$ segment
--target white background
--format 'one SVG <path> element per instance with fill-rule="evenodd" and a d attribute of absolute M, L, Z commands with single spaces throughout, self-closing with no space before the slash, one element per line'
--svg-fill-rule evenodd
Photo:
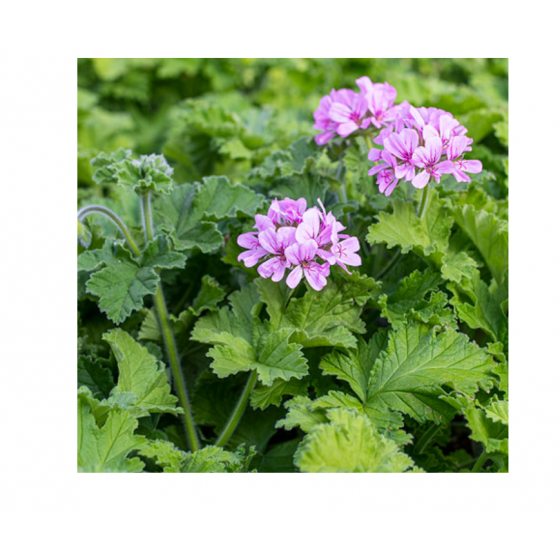
<path fill-rule="evenodd" d="M 554 558 L 557 554 L 559 445 L 557 433 L 560 416 L 558 299 L 560 216 L 558 168 L 558 106 L 557 19 L 537 1 L 518 9 L 507 3 L 473 2 L 345 2 L 122 2 L 68 3 L 52 1 L 4 4 L 1 29 L 0 118 L 1 359 L 0 364 L 2 504 L 2 557 L 12 559 L 42 558 L 209 558 L 329 558 L 437 559 Z M 510 475 L 292 475 L 288 474 L 159 476 L 76 475 L 76 421 L 75 398 L 76 352 L 76 57 L 158 57 L 165 56 L 404 57 L 425 56 L 510 56 L 510 254 L 511 394 Z"/>

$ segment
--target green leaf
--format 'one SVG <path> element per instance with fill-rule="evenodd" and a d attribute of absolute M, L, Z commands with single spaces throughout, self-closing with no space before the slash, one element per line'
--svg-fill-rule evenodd
<path fill-rule="evenodd" d="M 199 316 L 204 310 L 208 310 L 212 311 L 217 310 L 219 304 L 223 299 L 225 295 L 225 291 L 223 289 L 215 279 L 208 275 L 202 277 L 202 285 L 200 290 L 192 305 L 191 309 L 195 316 Z"/>
<path fill-rule="evenodd" d="M 497 283 L 501 284 L 504 280 L 508 266 L 508 231 L 507 222 L 496 217 L 496 215 L 483 210 L 476 211 L 472 205 L 467 205 L 460 207 L 454 207 L 453 214 L 456 222 L 471 240 L 482 256 Z"/>
<path fill-rule="evenodd" d="M 380 435 L 367 417 L 350 410 L 334 409 L 327 413 L 329 419 L 328 423 L 316 425 L 304 438 L 295 455 L 295 464 L 304 472 L 405 472 L 411 469 L 414 465 L 413 461 L 406 455 L 400 452 L 396 444 Z"/>
<path fill-rule="evenodd" d="M 151 355 L 148 350 L 135 341 L 129 334 L 120 329 L 115 329 L 103 335 L 103 340 L 109 343 L 117 361 L 119 372 L 119 378 L 117 386 L 113 391 L 113 395 L 120 392 L 127 392 L 135 394 L 139 399 L 133 405 L 138 410 L 137 417 L 146 415 L 151 412 L 176 414 L 180 410 L 176 408 L 177 398 L 171 394 L 171 388 L 163 364 Z"/>
<path fill-rule="evenodd" d="M 163 269 L 185 268 L 186 258 L 183 254 L 171 250 L 169 240 L 166 235 L 158 235 L 153 240 L 148 243 L 142 253 L 140 261 L 141 266 Z"/>
<path fill-rule="evenodd" d="M 159 277 L 152 267 L 146 267 L 140 266 L 127 249 L 121 245 L 115 244 L 115 257 L 102 269 L 91 274 L 86 286 L 86 292 L 99 297 L 99 308 L 116 324 L 122 323 L 132 312 L 142 308 L 144 297 L 148 295 L 154 295 L 158 289 Z M 110 245 L 114 242 L 109 239 L 105 243 Z"/>
<path fill-rule="evenodd" d="M 78 387 L 83 386 L 87 387 L 96 398 L 100 398 L 108 397 L 111 390 L 115 385 L 111 371 L 100 363 L 92 358 L 85 356 L 80 356 L 78 360 Z"/>
<path fill-rule="evenodd" d="M 470 278 L 476 273 L 478 265 L 475 260 L 470 257 L 466 252 L 461 251 L 456 253 L 447 253 L 442 260 L 441 274 L 444 279 L 459 282 L 464 278 Z"/>
<path fill-rule="evenodd" d="M 218 249 L 223 242 L 223 238 L 214 221 L 244 216 L 254 215 L 262 205 L 265 197 L 240 184 L 232 185 L 227 177 L 218 177 L 205 177 L 202 183 L 182 185 L 174 189 L 170 196 L 161 198 L 154 202 L 154 213 L 163 230 L 170 234 L 177 249 L 182 250 L 188 250 L 197 247 L 203 252 L 212 252 Z"/>
<path fill-rule="evenodd" d="M 325 346 L 356 347 L 356 340 L 352 333 L 365 333 L 365 325 L 360 318 L 361 308 L 371 297 L 378 294 L 380 284 L 371 278 L 355 274 L 346 278 L 331 277 L 326 287 L 321 291 L 308 290 L 303 297 L 291 299 L 285 310 L 284 309 L 287 298 L 287 291 L 285 286 L 263 279 L 257 279 L 257 286 L 262 299 L 266 303 L 272 329 L 288 328 L 294 331 L 290 341 L 299 343 L 304 347 Z"/>
<path fill-rule="evenodd" d="M 470 438 L 483 444 L 488 453 L 499 452 L 508 455 L 508 425 L 503 423 L 501 418 L 496 422 L 494 417 L 488 415 L 484 410 L 471 406 L 464 410 L 465 417 L 467 418 L 467 426 L 473 431 Z"/>
<path fill-rule="evenodd" d="M 131 451 L 140 447 L 145 442 L 144 437 L 133 435 L 138 423 L 127 411 L 115 409 L 109 412 L 107 420 L 102 427 L 98 427 L 90 406 L 86 400 L 78 397 L 78 465 L 80 472 L 141 472 L 145 465 L 137 458 L 131 459 L 127 458 Z"/>
<path fill-rule="evenodd" d="M 489 287 L 481 278 L 478 272 L 468 281 L 464 281 L 460 284 L 451 284 L 447 287 L 456 295 L 450 301 L 456 309 L 460 320 L 466 322 L 471 329 L 482 329 L 495 341 L 507 342 L 508 319 L 503 310 L 503 305 L 507 300 L 507 281 L 498 287 L 494 281 Z"/>
<path fill-rule="evenodd" d="M 324 410 L 314 410 L 312 401 L 308 397 L 302 396 L 297 396 L 284 404 L 288 411 L 287 416 L 276 423 L 276 428 L 283 428 L 287 430 L 291 430 L 296 427 L 300 427 L 303 431 L 307 432 L 311 431 L 314 426 L 326 422 L 327 420 Z"/>
<path fill-rule="evenodd" d="M 404 255 L 412 250 L 422 256 L 426 256 L 437 265 L 441 265 L 442 259 L 448 244 L 453 219 L 438 198 L 435 190 L 431 189 L 428 194 L 428 205 L 424 216 L 421 220 L 417 215 L 412 203 L 404 201 L 395 200 L 392 214 L 381 212 L 378 216 L 378 222 L 370 227 L 366 240 L 371 244 L 380 243 L 386 243 L 388 248 L 400 246 Z"/>
<path fill-rule="evenodd" d="M 472 395 L 481 387 L 488 389 L 492 387 L 494 380 L 490 373 L 495 364 L 490 355 L 469 340 L 467 336 L 447 328 L 438 333 L 436 329 L 431 330 L 418 324 L 410 324 L 391 334 L 387 349 L 379 358 L 372 369 L 368 387 L 368 404 L 381 409 L 385 408 L 406 413 L 421 422 L 428 420 L 440 422 L 443 416 L 449 418 L 449 407 L 438 398 L 442 393 L 441 387 L 446 385 Z"/>
<path fill-rule="evenodd" d="M 394 411 L 406 413 L 421 422 L 430 420 L 440 423 L 443 418 L 450 419 L 454 414 L 450 406 L 438 397 L 444 394 L 442 386 L 446 385 L 455 387 L 469 394 L 475 393 L 479 385 L 488 388 L 492 386 L 493 380 L 491 373 L 494 363 L 491 357 L 465 336 L 447 328 L 438 334 L 436 330 L 416 323 L 411 323 L 390 334 L 386 350 L 379 355 L 380 341 L 374 337 L 367 346 L 362 341 L 357 350 L 336 351 L 326 356 L 320 364 L 326 373 L 334 375 L 349 382 L 363 403 L 365 412 L 375 421 L 383 411 Z"/>
<path fill-rule="evenodd" d="M 161 467 L 165 473 L 177 473 L 181 472 L 182 463 L 185 459 L 186 454 L 174 446 L 170 441 L 162 440 L 149 440 L 137 450 L 141 456 L 152 459 Z"/>
<path fill-rule="evenodd" d="M 91 161 L 92 167 L 96 170 L 93 176 L 93 180 L 98 183 L 116 182 L 120 186 L 142 194 L 148 191 L 159 193 L 169 193 L 173 186 L 173 170 L 168 164 L 163 155 L 143 155 L 136 159 L 133 158 L 131 150 L 120 149 L 108 155 L 103 152 Z"/>
<path fill-rule="evenodd" d="M 271 405 L 279 406 L 282 402 L 282 398 L 287 395 L 294 396 L 303 395 L 307 395 L 309 383 L 308 379 L 302 380 L 294 378 L 286 380 L 277 377 L 270 386 L 264 385 L 260 385 L 253 390 L 251 394 L 251 406 L 254 408 L 264 409 Z"/>
<path fill-rule="evenodd" d="M 288 380 L 293 377 L 300 378 L 307 374 L 307 363 L 300 350 L 301 345 L 287 342 L 294 329 L 274 329 L 267 323 L 262 323 L 255 317 L 254 309 L 259 306 L 258 296 L 254 283 L 230 296 L 231 309 L 223 308 L 218 311 L 202 317 L 197 322 L 190 337 L 194 340 L 216 345 L 206 354 L 213 359 L 212 369 L 220 377 L 225 377 L 238 372 L 253 370 L 257 371 L 259 381 L 265 385 L 271 385 L 275 379 Z"/>
<path fill-rule="evenodd" d="M 443 324 L 455 322 L 452 310 L 445 307 L 447 303 L 447 296 L 441 292 L 432 293 L 429 301 L 425 299 L 426 294 L 435 291 L 442 281 L 441 276 L 429 270 L 421 271 L 417 270 L 400 282 L 396 292 L 391 295 L 382 295 L 378 300 L 383 316 L 387 318 L 394 328 L 399 328 L 409 317 L 430 324 Z"/>
<path fill-rule="evenodd" d="M 251 451 L 246 458 L 242 449 L 239 449 L 234 453 L 215 446 L 208 446 L 200 450 L 192 453 L 186 453 L 184 461 L 181 468 L 181 472 L 186 473 L 214 473 L 237 472 L 246 471 L 248 465 L 253 455 Z"/>
<path fill-rule="evenodd" d="M 322 148 L 317 145 L 313 138 L 302 138 L 296 141 L 285 150 L 279 150 L 267 157 L 261 166 L 256 168 L 251 171 L 251 175 L 265 179 L 275 177 L 283 176 L 283 177 L 310 171 L 314 165 L 316 160 L 322 151 Z"/>

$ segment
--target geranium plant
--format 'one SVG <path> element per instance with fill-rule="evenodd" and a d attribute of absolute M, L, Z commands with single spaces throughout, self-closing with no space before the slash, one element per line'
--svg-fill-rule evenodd
<path fill-rule="evenodd" d="M 237 99 L 234 104 L 242 116 L 228 112 L 225 93 L 222 105 L 178 105 L 175 115 L 180 123 L 170 134 L 162 154 L 138 155 L 132 149 L 99 150 L 90 161 L 90 185 L 81 193 L 78 220 L 79 257 L 78 466 L 82 472 L 353 472 L 508 471 L 507 282 L 507 115 L 504 104 L 496 108 L 469 89 L 440 95 L 435 107 L 400 98 L 397 88 L 386 81 L 354 76 L 358 89 L 325 89 L 314 113 L 316 137 L 292 138 L 279 106 L 275 117 L 257 104 L 249 109 Z M 312 109 L 301 110 L 310 129 Z"/>

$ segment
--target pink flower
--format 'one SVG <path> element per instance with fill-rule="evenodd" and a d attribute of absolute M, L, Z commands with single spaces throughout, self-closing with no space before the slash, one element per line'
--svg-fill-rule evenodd
<path fill-rule="evenodd" d="M 451 140 L 447 149 L 447 158 L 453 162 L 454 169 L 451 173 L 458 182 L 470 182 L 471 178 L 464 172 L 473 173 L 480 173 L 482 170 L 482 163 L 478 160 L 464 160 L 463 157 L 464 152 L 468 149 L 468 141 L 469 139 L 464 136 L 454 136 Z"/>
<path fill-rule="evenodd" d="M 335 137 L 338 124 L 329 117 L 329 112 L 333 102 L 336 97 L 336 90 L 333 89 L 330 94 L 321 98 L 318 109 L 314 113 L 315 123 L 313 129 L 325 131 L 320 134 L 315 136 L 315 140 L 318 145 L 323 145 L 327 143 Z"/>
<path fill-rule="evenodd" d="M 254 267 L 260 259 L 268 254 L 266 250 L 261 247 L 257 236 L 258 232 L 250 232 L 248 233 L 242 234 L 238 237 L 237 241 L 240 246 L 250 250 L 239 253 L 238 261 L 243 261 L 246 267 Z"/>
<path fill-rule="evenodd" d="M 295 234 L 296 228 L 292 227 L 280 227 L 279 229 L 269 228 L 259 233 L 258 238 L 261 246 L 268 254 L 277 255 L 272 258 L 262 263 L 257 270 L 260 275 L 265 278 L 272 277 L 273 282 L 279 282 L 284 276 L 285 270 L 290 266 L 286 260 L 285 255 L 285 250 L 295 242 Z"/>
<path fill-rule="evenodd" d="M 358 239 L 355 237 L 350 237 L 346 235 L 342 235 L 339 237 L 346 238 L 342 241 L 336 241 L 332 246 L 330 250 L 335 260 L 329 264 L 337 264 L 343 268 L 347 272 L 351 274 L 348 270 L 345 265 L 356 266 L 360 266 L 362 263 L 360 256 L 356 254 L 360 248 Z"/>
<path fill-rule="evenodd" d="M 337 92 L 336 100 L 332 104 L 329 111 L 329 118 L 338 124 L 336 131 L 341 137 L 345 137 L 359 129 L 364 129 L 369 126 L 371 119 L 365 117 L 368 109 L 368 104 L 364 95 L 355 92 L 351 90 L 344 89 Z"/>
<path fill-rule="evenodd" d="M 296 265 L 292 272 L 288 276 L 286 280 L 287 285 L 292 289 L 299 285 L 303 275 L 314 290 L 319 291 L 327 284 L 326 278 L 330 275 L 330 267 L 328 263 L 320 264 L 313 260 L 316 255 L 318 247 L 317 243 L 312 239 L 301 243 L 295 244 L 287 248 L 285 253 L 287 259 L 291 264 Z"/>
<path fill-rule="evenodd" d="M 412 158 L 412 163 L 417 167 L 423 169 L 412 181 L 413 187 L 423 189 L 432 177 L 438 184 L 442 175 L 453 173 L 455 168 L 452 162 L 447 160 L 440 161 L 442 154 L 442 140 L 437 136 L 428 138 L 425 142 L 425 146 L 417 147 Z"/>
<path fill-rule="evenodd" d="M 361 258 L 356 253 L 359 249 L 359 243 L 357 238 L 344 235 L 338 235 L 344 228 L 331 212 L 327 213 L 320 199 L 318 203 L 321 209 L 314 207 L 308 209 L 305 199 L 294 200 L 286 198 L 282 201 L 274 200 L 271 204 L 266 216 L 261 214 L 255 215 L 255 228 L 259 231 L 242 234 L 238 238 L 238 244 L 249 249 L 239 256 L 249 268 L 261 261 L 257 270 L 260 276 L 279 283 L 284 277 L 287 269 L 291 271 L 286 280 L 287 284 L 292 288 L 298 285 L 304 275 L 313 289 L 320 290 L 326 285 L 326 278 L 330 275 L 330 265 L 338 265 L 349 273 L 345 265 L 356 266 L 361 265 Z M 327 262 L 320 263 L 318 258 Z"/>
<path fill-rule="evenodd" d="M 415 174 L 415 167 L 412 162 L 412 158 L 419 143 L 419 138 L 417 132 L 412 129 L 405 129 L 398 133 L 392 133 L 384 142 L 385 149 L 397 158 L 401 160 L 400 164 L 395 169 L 395 174 L 396 178 L 403 178 L 407 181 L 413 181 Z"/>
<path fill-rule="evenodd" d="M 377 182 L 380 192 L 386 194 L 384 195 L 389 196 L 397 186 L 399 179 L 396 175 L 395 170 L 397 166 L 397 160 L 387 149 L 379 150 L 374 148 L 369 151 L 368 158 L 372 161 L 383 162 L 371 168 L 368 172 L 369 175 L 377 175 Z"/>
<path fill-rule="evenodd" d="M 387 83 L 372 83 L 371 78 L 363 76 L 355 81 L 366 99 L 368 108 L 371 115 L 371 122 L 376 128 L 380 128 L 386 125 L 395 119 L 396 112 L 393 107 L 397 94 L 396 88 Z"/>

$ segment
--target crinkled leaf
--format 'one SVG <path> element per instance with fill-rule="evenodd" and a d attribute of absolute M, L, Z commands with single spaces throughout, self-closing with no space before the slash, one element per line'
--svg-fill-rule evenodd
<path fill-rule="evenodd" d="M 254 408 L 264 409 L 271 405 L 279 406 L 282 402 L 282 398 L 287 395 L 292 396 L 307 395 L 309 383 L 308 379 L 302 379 L 290 378 L 288 381 L 277 377 L 270 386 L 261 384 L 252 391 L 251 396 L 251 406 Z"/>
<path fill-rule="evenodd" d="M 406 472 L 414 466 L 412 459 L 400 451 L 396 444 L 380 435 L 367 417 L 350 410 L 340 409 L 333 409 L 327 413 L 330 422 L 316 425 L 303 440 L 295 455 L 295 464 L 304 472 Z"/>

